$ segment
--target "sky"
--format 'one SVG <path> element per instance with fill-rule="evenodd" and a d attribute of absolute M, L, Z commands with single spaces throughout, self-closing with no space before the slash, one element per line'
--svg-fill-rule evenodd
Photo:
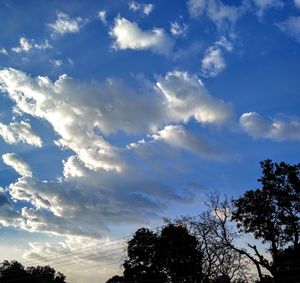
<path fill-rule="evenodd" d="M 48 264 L 65 273 L 69 283 L 103 282 L 114 274 L 121 273 L 120 263 L 124 253 L 124 241 L 139 227 L 157 227 L 163 224 L 162 217 L 199 214 L 204 208 L 203 201 L 206 195 L 215 191 L 236 197 L 258 186 L 257 180 L 261 175 L 259 162 L 266 159 L 294 164 L 299 162 L 300 120 L 300 0 L 194 0 L 108 1 L 50 0 L 34 1 L 0 0 L 0 239 L 1 259 L 18 259 L 26 265 Z"/>

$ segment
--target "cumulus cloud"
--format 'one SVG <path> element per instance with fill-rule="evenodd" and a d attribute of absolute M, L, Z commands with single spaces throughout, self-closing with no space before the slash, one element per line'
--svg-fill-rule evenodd
<path fill-rule="evenodd" d="M 142 50 L 149 49 L 156 53 L 167 55 L 171 52 L 173 44 L 172 40 L 169 37 L 163 29 L 158 28 L 154 28 L 150 30 L 143 31 L 135 22 L 131 22 L 124 18 L 118 17 L 115 21 L 114 25 L 110 32 L 110 36 L 115 40 L 113 47 L 118 50 L 132 49 L 135 50 Z"/>
<path fill-rule="evenodd" d="M 290 17 L 286 20 L 282 22 L 277 24 L 277 25 L 282 32 L 286 33 L 292 37 L 299 43 L 300 43 L 300 16 L 294 16 Z"/>
<path fill-rule="evenodd" d="M 190 15 L 193 17 L 199 17 L 205 15 L 216 25 L 218 29 L 227 29 L 232 27 L 238 19 L 245 11 L 245 7 L 243 4 L 240 6 L 236 6 L 228 5 L 224 4 L 221 0 L 189 0 L 187 3 Z"/>
<path fill-rule="evenodd" d="M 232 46 L 230 42 L 223 37 L 222 36 L 221 40 L 216 42 L 210 47 L 205 51 L 205 55 L 201 62 L 201 67 L 203 75 L 207 77 L 215 77 L 226 68 L 226 64 L 225 60 L 223 56 L 223 51 L 227 51 L 228 52 L 232 51 Z"/>
<path fill-rule="evenodd" d="M 207 124 L 212 123 L 221 124 L 228 120 L 232 116 L 232 111 L 231 107 L 222 101 L 211 96 L 205 88 L 201 80 L 194 76 L 190 76 L 188 73 L 175 71 L 167 74 L 164 78 L 160 78 L 157 83 L 157 86 L 163 95 L 171 115 L 173 121 L 182 121 L 186 122 L 190 119 L 193 118 L 200 123 Z"/>
<path fill-rule="evenodd" d="M 48 26 L 52 32 L 52 36 L 53 35 L 61 36 L 68 33 L 78 33 L 82 27 L 84 23 L 83 19 L 79 17 L 75 18 L 72 18 L 68 15 L 62 12 L 58 12 L 56 21 L 53 23 L 48 24 Z"/>
<path fill-rule="evenodd" d="M 199 78 L 188 73 L 176 71 L 157 78 L 157 83 L 148 82 L 136 88 L 129 87 L 122 81 L 110 78 L 104 83 L 88 83 L 74 80 L 65 75 L 60 76 L 55 82 L 46 77 L 34 78 L 16 69 L 2 69 L 0 73 L 0 87 L 15 104 L 14 108 L 21 114 L 24 113 L 47 121 L 53 128 L 58 137 L 56 144 L 63 148 L 71 150 L 75 153 L 63 162 L 63 176 L 55 181 L 43 181 L 26 174 L 8 187 L 13 200 L 28 204 L 22 209 L 23 229 L 31 231 L 40 231 L 59 234 L 91 235 L 96 236 L 107 229 L 107 223 L 118 225 L 124 223 L 145 223 L 147 217 L 155 215 L 164 209 L 167 202 L 184 202 L 192 200 L 188 193 L 184 198 L 171 187 L 147 177 L 140 168 L 134 165 L 127 156 L 135 153 L 129 149 L 115 146 L 107 141 L 106 137 L 121 130 L 127 134 L 152 135 L 156 142 L 187 150 L 195 154 L 213 156 L 213 149 L 203 140 L 199 140 L 179 126 L 164 129 L 165 125 L 184 123 L 194 119 L 196 123 L 220 125 L 231 119 L 232 111 L 230 105 L 210 95 Z"/>
<path fill-rule="evenodd" d="M 8 125 L 7 125 L 0 123 L 0 134 L 6 143 L 13 144 L 14 144 L 21 142 L 26 143 L 34 146 L 41 147 L 43 143 L 40 137 L 32 130 L 31 125 L 27 122 L 22 121 L 20 122 L 13 122 Z"/>
<path fill-rule="evenodd" d="M 200 79 L 186 72 L 175 71 L 158 78 L 156 84 L 148 87 L 143 86 L 136 90 L 125 85 L 122 81 L 115 79 L 108 79 L 104 84 L 90 84 L 74 80 L 65 75 L 60 76 L 58 80 L 53 83 L 48 77 L 38 77 L 33 79 L 24 73 L 14 69 L 2 69 L 0 73 L 0 84 L 3 91 L 7 92 L 10 98 L 16 103 L 16 107 L 22 112 L 47 120 L 62 138 L 61 143 L 65 146 L 75 149 L 81 143 L 93 144 L 97 141 L 96 145 L 102 143 L 104 148 L 106 144 L 108 149 L 112 149 L 100 136 L 95 133 L 95 128 L 106 134 L 114 133 L 120 130 L 130 133 L 148 133 L 156 130 L 166 123 L 175 122 L 186 122 L 194 118 L 200 123 L 222 123 L 229 119 L 232 111 L 230 106 L 218 99 L 211 96 Z M 77 137 L 78 141 L 74 142 L 73 136 Z M 84 137 L 81 142 L 80 136 Z"/>
<path fill-rule="evenodd" d="M 144 15 L 148 16 L 154 9 L 154 5 L 150 3 L 146 4 L 142 4 L 135 1 L 131 1 L 130 3 L 129 1 L 129 9 L 136 12 L 137 11 L 141 11 Z"/>
<path fill-rule="evenodd" d="M 19 46 L 17 47 L 12 48 L 12 51 L 19 53 L 23 52 L 27 53 L 33 50 L 34 49 L 43 50 L 52 48 L 47 39 L 45 42 L 41 43 L 40 44 L 36 43 L 34 39 L 28 39 L 24 37 L 21 37 L 19 41 Z"/>
<path fill-rule="evenodd" d="M 300 8 L 300 0 L 294 0 L 294 3 L 297 8 Z"/>
<path fill-rule="evenodd" d="M 7 165 L 13 168 L 16 172 L 22 176 L 29 177 L 33 176 L 29 165 L 22 159 L 14 153 L 8 153 L 3 155 L 2 156 L 3 162 Z"/>
<path fill-rule="evenodd" d="M 300 140 L 300 119 L 297 117 L 279 117 L 271 119 L 266 119 L 262 117 L 262 116 L 255 112 L 248 112 L 250 113 L 245 113 L 241 116 L 240 120 L 240 124 L 243 130 L 251 136 L 255 138 L 262 138 L 269 139 L 277 141 L 296 140 Z"/>

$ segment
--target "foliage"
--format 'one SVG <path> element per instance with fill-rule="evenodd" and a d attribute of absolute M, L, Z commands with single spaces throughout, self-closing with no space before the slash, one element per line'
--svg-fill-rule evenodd
<path fill-rule="evenodd" d="M 128 257 L 123 264 L 124 270 L 124 281 L 119 282 L 154 282 L 168 283 L 201 282 L 202 277 L 201 260 L 201 253 L 198 249 L 198 244 L 196 238 L 190 234 L 184 226 L 169 224 L 164 227 L 160 233 L 155 233 L 149 229 L 143 228 L 137 230 L 132 239 L 128 243 L 127 251 Z M 118 282 L 114 279 L 120 280 L 115 276 L 110 279 L 106 282 Z"/>
<path fill-rule="evenodd" d="M 105 282 L 108 283 L 122 283 L 124 282 L 124 278 L 125 277 L 116 275 L 114 276 Z"/>
<path fill-rule="evenodd" d="M 299 250 L 300 246 L 299 242 L 300 224 L 300 164 L 294 165 L 290 165 L 283 162 L 279 163 L 275 163 L 270 160 L 261 161 L 262 176 L 258 181 L 262 184 L 262 188 L 248 191 L 241 197 L 233 202 L 235 207 L 232 215 L 234 220 L 238 222 L 239 229 L 247 233 L 252 233 L 257 239 L 261 239 L 267 246 L 273 261 L 269 261 L 263 254 L 259 252 L 257 247 L 253 245 L 249 245 L 255 253 L 256 258 L 255 262 L 268 270 L 272 275 L 275 281 L 278 282 L 283 274 L 288 272 L 293 278 L 288 282 L 296 282 L 299 278 L 299 271 L 300 261 Z M 261 277 L 261 281 L 265 280 Z"/>
<path fill-rule="evenodd" d="M 29 267 L 25 269 L 23 265 L 16 261 L 10 261 L 4 260 L 0 265 L 0 282 L 3 283 L 9 282 L 22 283 L 61 283 L 65 283 L 65 277 L 63 273 L 57 272 L 49 266 L 45 266 Z"/>

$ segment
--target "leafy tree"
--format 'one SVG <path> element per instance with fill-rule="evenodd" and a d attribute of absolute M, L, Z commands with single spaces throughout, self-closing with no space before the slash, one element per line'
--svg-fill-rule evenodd
<path fill-rule="evenodd" d="M 124 282 L 124 278 L 125 277 L 116 275 L 114 276 L 105 282 L 108 283 L 124 283 L 125 281 Z"/>
<path fill-rule="evenodd" d="M 137 230 L 132 239 L 128 242 L 127 253 L 129 258 L 125 261 L 123 265 L 124 269 L 124 275 L 125 281 L 142 282 L 148 280 L 163 280 L 160 282 L 164 282 L 165 277 L 159 267 L 157 263 L 157 251 L 158 235 L 150 230 L 145 228 L 140 228 L 142 229 Z"/>
<path fill-rule="evenodd" d="M 30 279 L 31 279 L 27 272 L 25 271 L 24 266 L 20 263 L 14 260 L 15 261 L 10 261 L 4 260 L 0 265 L 0 275 L 1 273 L 0 282 L 3 283 L 13 281 L 17 283 L 26 282 L 30 282 L 29 278 Z"/>
<path fill-rule="evenodd" d="M 137 230 L 132 239 L 128 243 L 127 251 L 128 257 L 124 262 L 124 277 L 115 276 L 108 280 L 107 283 L 118 282 L 156 282 L 167 283 L 169 282 L 176 283 L 195 282 L 193 283 L 201 282 L 202 277 L 201 260 L 201 253 L 198 248 L 198 243 L 196 238 L 190 234 L 185 227 L 177 225 L 169 224 L 163 228 L 160 233 L 155 233 L 149 229 L 143 228 Z"/>
<path fill-rule="evenodd" d="M 25 269 L 23 265 L 16 261 L 10 261 L 4 260 L 0 265 L 0 283 L 12 282 L 17 283 L 65 283 L 65 276 L 61 273 L 56 271 L 49 266 L 45 266 L 29 267 Z"/>
<path fill-rule="evenodd" d="M 35 280 L 35 282 L 50 283 L 64 283 L 65 281 L 65 275 L 59 272 L 56 272 L 55 269 L 54 269 L 49 266 L 39 266 L 35 267 L 30 267 L 26 268 L 27 273 L 29 273 Z"/>
<path fill-rule="evenodd" d="M 158 242 L 158 253 L 157 253 L 159 264 L 166 274 L 168 279 L 169 280 L 164 282 L 201 282 L 202 277 L 202 267 L 201 265 L 202 255 L 198 247 L 198 243 L 196 237 L 190 234 L 185 226 L 170 224 L 162 229 Z"/>
<path fill-rule="evenodd" d="M 240 198 L 234 201 L 235 208 L 232 215 L 234 220 L 238 222 L 239 229 L 247 233 L 251 233 L 258 239 L 262 240 L 262 242 L 268 245 L 268 249 L 273 261 L 269 261 L 263 254 L 259 252 L 257 247 L 253 245 L 249 245 L 254 251 L 256 258 L 254 262 L 267 269 L 276 280 L 281 277 L 287 258 L 288 253 L 290 258 L 287 268 L 289 268 L 289 274 L 299 278 L 294 280 L 300 280 L 296 270 L 300 267 L 300 258 L 299 254 L 300 246 L 299 242 L 300 224 L 300 164 L 294 165 L 290 165 L 283 162 L 279 163 L 275 163 L 270 160 L 261 161 L 262 172 L 262 176 L 258 181 L 262 184 L 262 188 L 248 191 Z M 297 281 L 288 281 L 292 283 Z"/>

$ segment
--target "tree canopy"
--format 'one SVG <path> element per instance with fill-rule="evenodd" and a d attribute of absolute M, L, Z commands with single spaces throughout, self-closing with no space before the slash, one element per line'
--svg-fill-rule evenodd
<path fill-rule="evenodd" d="M 257 250 L 256 246 L 252 246 L 259 260 L 260 264 L 272 274 L 275 280 L 281 278 L 283 274 L 299 278 L 295 280 L 291 278 L 289 282 L 296 282 L 300 277 L 299 266 L 300 268 L 300 245 L 299 241 L 300 225 L 300 164 L 290 165 L 283 162 L 275 163 L 270 160 L 261 161 L 262 176 L 258 181 L 262 184 L 261 188 L 247 191 L 244 195 L 234 201 L 233 219 L 238 222 L 238 227 L 243 231 L 247 233 L 252 233 L 257 239 L 261 239 L 263 243 L 267 244 L 272 260 L 270 261 Z"/>
<path fill-rule="evenodd" d="M 59 272 L 56 272 L 52 267 L 48 266 L 39 266 L 35 267 L 31 266 L 26 268 L 20 263 L 17 261 L 10 261 L 4 260 L 0 265 L 0 283 L 12 282 L 17 283 L 65 283 L 65 275 Z"/>
<path fill-rule="evenodd" d="M 132 239 L 128 241 L 127 254 L 128 257 L 123 264 L 124 270 L 124 277 L 115 276 L 108 280 L 107 283 L 114 282 L 157 282 L 166 283 L 170 282 L 174 283 L 197 282 L 201 282 L 202 276 L 201 260 L 202 255 L 198 247 L 198 243 L 195 237 L 191 235 L 185 227 L 180 225 L 168 224 L 162 229 L 160 233 L 156 233 L 148 229 L 144 228 L 137 230 Z"/>

